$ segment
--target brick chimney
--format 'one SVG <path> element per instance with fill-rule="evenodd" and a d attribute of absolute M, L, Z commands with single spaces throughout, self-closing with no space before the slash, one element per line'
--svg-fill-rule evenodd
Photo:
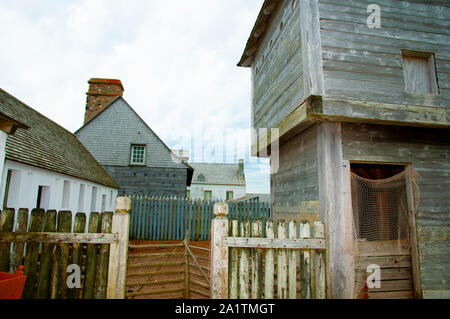
<path fill-rule="evenodd" d="M 119 96 L 123 96 L 124 89 L 122 84 L 120 80 L 116 79 L 91 78 L 88 82 L 89 84 L 89 89 L 87 93 L 86 106 L 85 116 L 84 123 L 85 124 L 110 103 Z"/>

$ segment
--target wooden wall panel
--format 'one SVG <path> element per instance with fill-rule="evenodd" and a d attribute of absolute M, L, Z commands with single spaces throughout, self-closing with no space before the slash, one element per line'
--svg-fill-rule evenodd
<path fill-rule="evenodd" d="M 276 174 L 272 175 L 275 217 L 281 214 L 318 214 L 318 179 L 317 156 L 317 136 L 316 127 L 314 126 L 280 145 L 280 161 L 279 170 Z"/>
<path fill-rule="evenodd" d="M 419 174 L 420 203 L 417 215 L 417 225 L 419 245 L 419 259 L 424 297 L 437 295 L 431 291 L 446 291 L 447 296 L 450 290 L 450 244 L 448 230 L 450 223 L 450 199 L 448 195 L 450 188 L 450 136 L 448 130 L 442 129 L 413 128 L 363 124 L 356 124 L 344 123 L 342 127 L 343 145 L 343 159 L 353 161 L 398 163 L 411 164 Z"/>
<path fill-rule="evenodd" d="M 304 97 L 303 73 L 301 45 L 300 18 L 300 11 L 298 5 L 292 5 L 291 1 L 286 1 L 274 16 L 272 24 L 261 45 L 252 66 L 252 75 L 253 103 L 252 120 L 255 128 L 270 128 L 274 127 L 300 104 Z"/>
<path fill-rule="evenodd" d="M 367 7 L 373 1 L 367 0 L 346 1 L 338 0 L 320 0 L 319 3 L 324 81 L 324 93 L 326 98 L 398 104 L 404 104 L 447 108 L 450 104 L 450 88 L 448 80 L 450 76 L 450 11 L 448 7 L 434 6 L 427 4 L 385 0 L 377 2 L 381 9 L 381 28 L 371 29 L 367 27 L 366 22 L 369 15 L 366 11 Z M 406 92 L 404 80 L 402 60 L 402 50 L 421 51 L 435 54 L 436 69 L 440 94 L 416 94 Z"/>

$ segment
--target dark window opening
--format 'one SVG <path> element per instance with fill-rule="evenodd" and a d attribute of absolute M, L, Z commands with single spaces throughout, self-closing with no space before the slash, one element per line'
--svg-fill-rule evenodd
<path fill-rule="evenodd" d="M 3 205 L 3 209 L 7 208 L 8 197 L 9 193 L 11 178 L 12 170 L 8 170 L 7 173 L 6 183 L 5 190 L 4 200 Z"/>
<path fill-rule="evenodd" d="M 38 189 L 38 193 L 37 197 L 36 208 L 42 208 L 41 205 L 42 195 L 42 191 L 43 187 L 41 186 L 39 186 Z"/>

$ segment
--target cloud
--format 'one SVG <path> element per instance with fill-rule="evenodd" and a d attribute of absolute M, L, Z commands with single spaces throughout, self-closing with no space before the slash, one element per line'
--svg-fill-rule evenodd
<path fill-rule="evenodd" d="M 87 80 L 92 77 L 108 77 L 121 79 L 125 88 L 124 97 L 138 113 L 169 146 L 191 147 L 190 142 L 181 141 L 173 135 L 174 130 L 183 130 L 192 136 L 197 129 L 235 130 L 234 136 L 250 126 L 250 71 L 236 66 L 263 1 L 222 0 L 160 1 L 153 0 L 115 1 L 108 0 L 46 1 L 21 0 L 17 1 L 1 1 L 0 6 L 0 36 L 5 49 L 0 50 L 0 86 L 26 103 L 71 131 L 75 131 L 82 125 L 86 100 Z M 214 141 L 205 140 L 204 149 L 212 148 Z M 265 174 L 261 179 L 267 190 L 268 178 Z M 249 147 L 249 138 L 245 147 Z M 249 187 L 254 182 L 248 181 Z"/>

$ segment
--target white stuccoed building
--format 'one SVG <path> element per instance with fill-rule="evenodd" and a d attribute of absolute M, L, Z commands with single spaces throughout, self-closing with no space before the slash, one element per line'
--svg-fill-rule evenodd
<path fill-rule="evenodd" d="M 2 208 L 26 208 L 31 209 L 36 208 L 72 211 L 74 217 L 77 212 L 84 212 L 88 214 L 91 212 L 114 211 L 115 199 L 117 195 L 119 186 L 78 140 L 73 134 L 23 103 L 0 88 L 0 172 L 1 176 L 0 199 Z"/>
<path fill-rule="evenodd" d="M 240 159 L 238 164 L 201 163 L 188 163 L 194 170 L 194 172 L 191 186 L 188 189 L 188 198 L 194 200 L 198 199 L 220 201 L 233 200 L 245 196 L 246 192 L 246 184 L 244 170 L 244 161 Z"/>

